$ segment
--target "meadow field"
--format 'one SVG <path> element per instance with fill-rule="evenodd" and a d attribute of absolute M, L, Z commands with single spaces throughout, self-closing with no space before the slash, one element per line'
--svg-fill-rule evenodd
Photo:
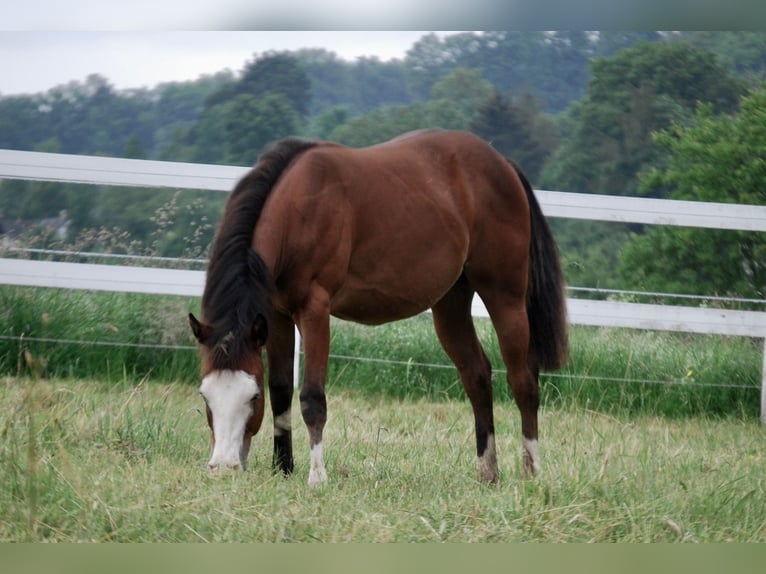
<path fill-rule="evenodd" d="M 0 449 L 0 541 L 201 542 L 425 542 L 429 541 L 494 542 L 657 542 L 766 541 L 764 429 L 756 421 L 734 416 L 673 419 L 654 415 L 612 415 L 571 405 L 541 409 L 542 474 L 531 480 L 522 479 L 518 413 L 508 400 L 496 405 L 496 421 L 501 478 L 499 486 L 482 485 L 475 480 L 474 440 L 469 406 L 462 400 L 358 398 L 344 389 L 330 394 L 325 448 L 330 483 L 321 489 L 307 488 L 308 442 L 301 423 L 296 420 L 296 473 L 287 479 L 271 472 L 270 416 L 254 443 L 247 472 L 211 476 L 204 467 L 209 453 L 209 436 L 194 385 L 145 381 L 126 384 L 7 377 L 1 380 Z"/>
<path fill-rule="evenodd" d="M 241 542 L 314 541 L 337 542 L 531 541 L 550 542 L 657 542 L 766 541 L 766 430 L 757 422 L 762 341 L 603 329 L 573 328 L 571 361 L 562 371 L 543 376 L 540 441 L 543 471 L 531 481 L 522 478 L 519 414 L 507 390 L 490 325 L 479 320 L 479 334 L 495 366 L 496 424 L 501 481 L 494 487 L 476 481 L 473 420 L 457 376 L 438 345 L 428 315 L 374 329 L 335 321 L 329 376 L 325 455 L 330 481 L 323 489 L 308 489 L 308 436 L 294 404 L 296 474 L 286 479 L 271 472 L 271 413 L 253 443 L 248 471 L 211 476 L 205 467 L 211 442 L 198 393 L 197 355 L 185 322 L 186 311 L 197 311 L 197 300 L 35 289 L 0 288 L 3 318 L 0 353 L 0 541 Z"/>

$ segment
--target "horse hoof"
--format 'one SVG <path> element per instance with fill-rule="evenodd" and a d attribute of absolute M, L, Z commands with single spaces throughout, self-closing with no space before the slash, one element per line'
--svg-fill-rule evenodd
<path fill-rule="evenodd" d="M 308 480 L 308 486 L 311 488 L 315 488 L 323 486 L 327 483 L 327 476 L 323 469 L 321 472 L 315 471 L 315 469 L 311 469 Z"/>

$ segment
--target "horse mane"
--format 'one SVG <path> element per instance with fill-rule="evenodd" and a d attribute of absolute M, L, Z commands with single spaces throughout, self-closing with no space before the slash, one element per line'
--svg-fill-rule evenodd
<path fill-rule="evenodd" d="M 253 169 L 241 179 L 230 194 L 210 252 L 202 304 L 203 319 L 211 329 L 208 345 L 212 352 L 215 369 L 237 368 L 237 362 L 250 347 L 249 331 L 259 313 L 269 322 L 272 308 L 273 278 L 260 255 L 252 247 L 253 232 L 269 193 L 285 170 L 297 156 L 320 142 L 291 137 L 281 140 L 261 155 Z"/>

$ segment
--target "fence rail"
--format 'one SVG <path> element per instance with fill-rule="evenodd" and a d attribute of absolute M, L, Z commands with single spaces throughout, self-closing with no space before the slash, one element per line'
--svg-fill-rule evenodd
<path fill-rule="evenodd" d="M 0 150 L 0 179 L 6 178 L 139 187 L 144 186 L 229 191 L 248 168 L 236 167 Z M 758 232 L 766 232 L 766 206 L 739 205 L 581 194 L 536 190 L 536 194 L 546 216 L 628 223 L 686 226 Z M 569 323 L 585 325 L 688 332 L 751 337 L 764 339 L 761 393 L 761 422 L 766 425 L 766 312 L 729 310 L 588 300 L 568 298 Z M 73 289 L 86 289 L 197 296 L 201 294 L 204 284 L 204 271 L 9 259 L 0 259 L 0 283 Z M 483 304 L 477 296 L 472 307 L 474 316 L 488 316 Z"/>
<path fill-rule="evenodd" d="M 19 179 L 136 187 L 162 187 L 219 191 L 228 192 L 249 169 L 244 167 L 112 158 L 4 150 L 0 150 L 0 178 Z M 655 199 L 536 190 L 536 195 L 546 216 L 614 222 L 669 225 L 766 232 L 766 206 L 729 204 Z"/>

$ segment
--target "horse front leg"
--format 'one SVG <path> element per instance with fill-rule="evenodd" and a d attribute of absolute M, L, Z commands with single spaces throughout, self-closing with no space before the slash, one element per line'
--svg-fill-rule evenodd
<path fill-rule="evenodd" d="M 272 466 L 275 472 L 280 471 L 286 475 L 292 474 L 294 466 L 292 443 L 292 432 L 291 409 L 294 386 L 293 361 L 294 357 L 295 327 L 291 317 L 275 313 L 272 322 L 271 332 L 267 344 L 269 375 L 268 381 L 270 402 L 273 414 L 274 434 L 274 446 Z"/>
<path fill-rule="evenodd" d="M 299 315 L 299 323 L 304 345 L 304 371 L 302 387 L 299 395 L 302 415 L 309 434 L 310 454 L 310 468 L 308 480 L 309 486 L 318 486 L 327 482 L 327 475 L 324 463 L 322 437 L 327 415 L 325 384 L 330 343 L 330 328 L 329 297 L 322 291 L 312 297 Z"/>

